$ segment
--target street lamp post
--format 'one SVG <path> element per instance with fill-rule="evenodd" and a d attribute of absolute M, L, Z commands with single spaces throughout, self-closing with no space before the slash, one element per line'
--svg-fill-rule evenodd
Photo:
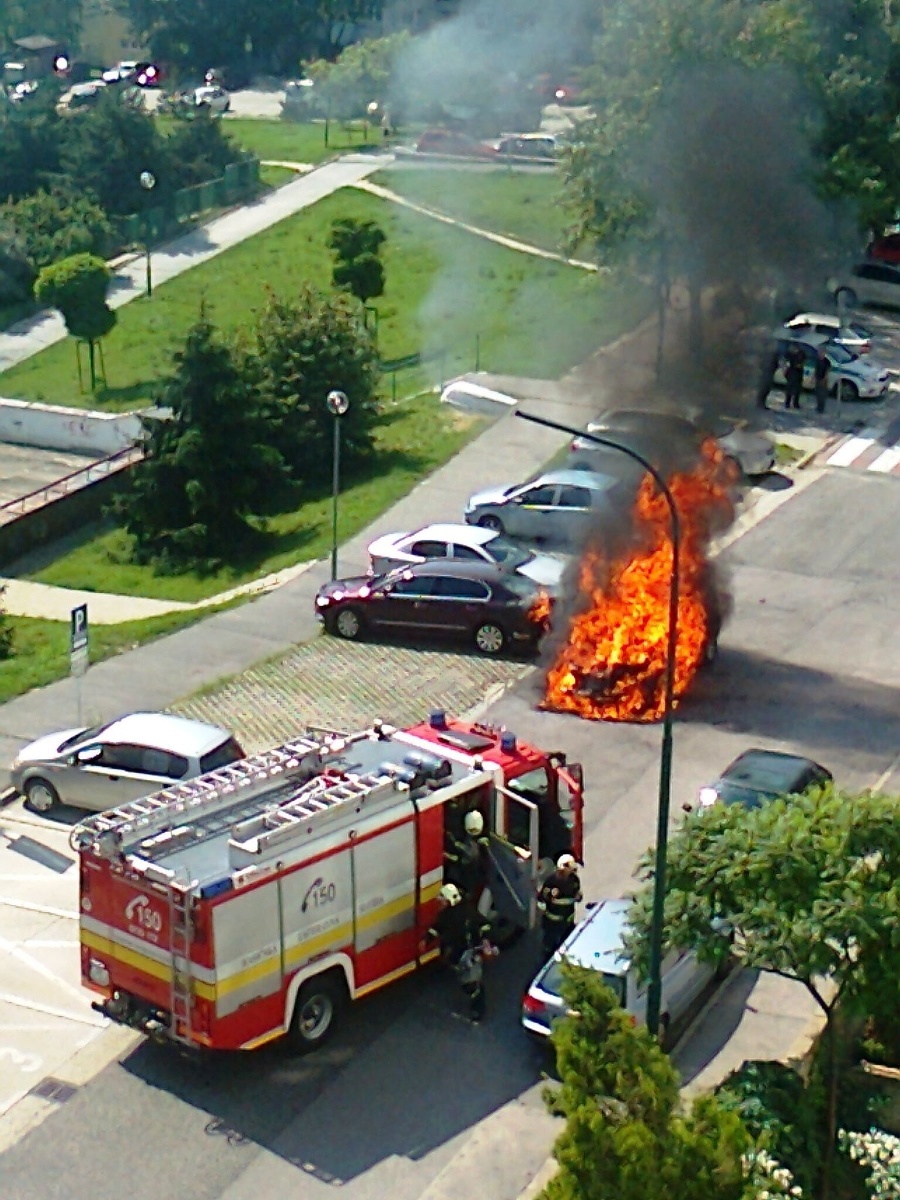
<path fill-rule="evenodd" d="M 152 279 L 151 256 L 149 241 L 149 218 L 145 213 L 144 226 L 144 245 L 146 260 L 146 295 L 149 299 L 152 295 Z M 156 184 L 156 179 L 152 172 L 146 170 L 141 172 L 139 178 L 140 186 L 150 194 Z"/>
<path fill-rule="evenodd" d="M 516 409 L 516 417 L 582 438 L 624 454 L 636 462 L 652 477 L 668 505 L 672 540 L 672 567 L 670 576 L 664 700 L 660 760 L 656 842 L 650 939 L 647 1026 L 656 1035 L 659 1031 L 661 1008 L 661 972 L 669 815 L 670 807 L 673 745 L 673 706 L 678 627 L 680 553 L 680 522 L 673 495 L 657 469 L 640 454 L 612 439 L 578 429 Z"/>
<path fill-rule="evenodd" d="M 340 476 L 341 418 L 349 411 L 350 403 L 346 394 L 340 391 L 334 390 L 329 392 L 326 398 L 327 407 L 334 417 L 333 434 L 332 508 L 332 529 L 331 574 L 332 581 L 337 578 L 338 532 L 338 503 Z"/>

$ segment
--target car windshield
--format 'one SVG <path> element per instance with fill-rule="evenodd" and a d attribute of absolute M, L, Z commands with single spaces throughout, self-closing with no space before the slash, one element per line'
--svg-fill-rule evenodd
<path fill-rule="evenodd" d="M 529 562 L 533 559 L 534 555 L 510 540 L 502 536 L 498 536 L 483 544 L 483 548 L 496 562 L 513 567 L 517 567 Z"/>
<path fill-rule="evenodd" d="M 97 739 L 113 722 L 105 722 L 105 723 L 84 729 L 78 731 L 62 741 L 59 745 L 58 751 L 63 751 L 83 741 L 92 741 Z"/>
<path fill-rule="evenodd" d="M 561 998 L 561 992 L 564 980 L 563 969 L 563 960 L 554 959 L 547 966 L 544 972 L 537 980 L 537 986 L 546 993 Z M 625 977 L 620 975 L 613 975 L 606 973 L 602 973 L 602 982 L 613 991 L 618 1004 L 624 1006 L 625 1002 Z"/>
<path fill-rule="evenodd" d="M 831 342 L 828 346 L 827 350 L 828 356 L 832 361 L 840 365 L 846 365 L 858 359 L 860 357 L 841 345 Z"/>
<path fill-rule="evenodd" d="M 507 589 L 520 599 L 532 602 L 542 590 L 538 584 L 526 576 L 514 572 L 504 576 L 503 583 Z"/>
<path fill-rule="evenodd" d="M 727 805 L 737 804 L 749 809 L 759 808 L 764 801 L 774 799 L 777 793 L 744 785 L 740 785 L 725 781 L 718 786 L 718 794 L 721 801 Z"/>

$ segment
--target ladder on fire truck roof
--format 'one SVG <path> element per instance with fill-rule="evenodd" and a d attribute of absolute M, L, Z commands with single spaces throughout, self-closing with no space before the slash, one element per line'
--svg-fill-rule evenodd
<path fill-rule="evenodd" d="M 280 780 L 288 781 L 293 774 L 306 770 L 319 768 L 329 753 L 368 736 L 368 730 L 336 740 L 323 741 L 301 737 L 215 770 L 193 780 L 186 781 L 88 818 L 73 829 L 70 841 L 74 849 L 84 848 L 102 838 L 120 838 L 131 832 L 146 837 L 155 830 L 161 830 L 199 818 L 236 799 L 241 789 L 264 785 L 260 790 L 267 790 Z"/>

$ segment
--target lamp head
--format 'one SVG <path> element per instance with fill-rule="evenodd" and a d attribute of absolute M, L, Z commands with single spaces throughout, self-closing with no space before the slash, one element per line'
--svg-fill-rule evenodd
<path fill-rule="evenodd" d="M 350 405 L 350 401 L 346 394 L 340 391 L 334 390 L 329 392 L 326 398 L 326 402 L 330 411 L 336 418 L 345 415 L 349 409 Z"/>

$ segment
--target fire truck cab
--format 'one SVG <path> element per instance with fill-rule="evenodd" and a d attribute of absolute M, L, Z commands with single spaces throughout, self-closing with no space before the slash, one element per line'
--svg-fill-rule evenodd
<path fill-rule="evenodd" d="M 472 808 L 481 812 L 489 840 L 487 880 L 498 920 L 524 929 L 534 925 L 537 884 L 561 852 L 582 856 L 582 781 L 580 768 L 522 742 L 501 727 L 457 721 L 435 712 L 428 721 L 401 731 L 381 722 L 352 735 L 307 736 L 86 820 L 70 836 L 79 860 L 82 982 L 103 997 L 93 1006 L 110 1018 L 160 1038 L 208 1048 L 251 1049 L 286 1034 L 300 1050 L 319 1046 L 332 1031 L 343 1006 L 417 969 L 439 953 L 422 940 L 434 918 L 444 874 L 445 839 Z"/>

